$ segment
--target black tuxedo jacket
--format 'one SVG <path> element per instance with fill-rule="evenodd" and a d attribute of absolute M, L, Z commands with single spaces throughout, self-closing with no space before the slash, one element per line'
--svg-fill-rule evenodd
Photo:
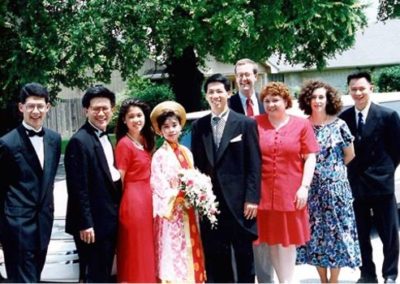
<path fill-rule="evenodd" d="M 45 128 L 45 133 L 43 137 L 44 149 L 44 165 L 42 169 L 38 158 L 31 142 L 23 126 L 22 125 L 11 131 L 0 139 L 0 170 L 1 174 L 0 183 L 0 232 L 2 239 L 4 245 L 10 245 L 23 250 L 45 250 L 49 244 L 54 215 L 54 201 L 53 197 L 54 181 L 60 157 L 61 147 L 61 138 L 59 134 L 49 129 Z"/>
<path fill-rule="evenodd" d="M 348 175 L 354 197 L 371 197 L 379 195 L 394 194 L 394 173 L 400 161 L 400 149 L 399 145 L 400 137 L 400 120 L 398 114 L 394 111 L 388 108 L 371 103 L 371 104 L 363 130 L 363 134 L 361 140 L 355 139 L 354 144 L 356 157 L 348 164 Z M 343 112 L 340 117 L 347 122 L 353 136 L 357 137 L 357 132 L 355 108 L 351 107 Z"/>
<path fill-rule="evenodd" d="M 229 98 L 229 108 L 233 110 L 238 113 L 245 114 L 245 112 L 243 108 L 239 94 L 240 93 L 236 93 L 236 94 Z M 260 114 L 264 114 L 265 112 L 265 110 L 261 101 L 258 93 L 256 93 L 256 95 L 258 102 L 259 108 L 259 112 Z"/>
<path fill-rule="evenodd" d="M 242 228 L 257 236 L 257 232 L 255 219 L 251 220 L 246 220 L 243 215 L 245 202 L 258 204 L 260 197 L 261 167 L 261 157 L 258 139 L 258 132 L 255 120 L 230 110 L 218 150 L 215 149 L 211 124 L 211 114 L 201 118 L 194 122 L 192 128 L 192 150 L 194 158 L 194 164 L 200 171 L 210 176 L 212 180 L 214 191 L 220 191 L 230 211 Z"/>
<path fill-rule="evenodd" d="M 73 235 L 79 235 L 79 231 L 93 227 L 95 232 L 96 241 L 110 237 L 114 237 L 117 230 L 119 201 L 121 194 L 120 189 L 116 187 L 113 181 L 101 143 L 93 127 L 87 121 L 72 137 L 67 146 L 65 156 L 65 166 L 68 196 L 66 222 L 66 232 Z"/>

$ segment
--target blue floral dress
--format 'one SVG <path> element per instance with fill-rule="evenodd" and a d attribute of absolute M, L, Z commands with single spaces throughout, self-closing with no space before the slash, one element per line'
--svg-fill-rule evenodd
<path fill-rule="evenodd" d="M 350 131 L 346 123 L 339 118 L 324 126 L 313 126 L 320 147 L 320 151 L 317 155 L 317 160 L 316 167 L 309 194 L 308 205 L 311 229 L 311 239 L 306 245 L 297 248 L 297 264 L 308 264 L 325 268 L 356 267 L 361 266 L 359 243 L 356 229 L 355 218 L 352 205 L 353 201 L 351 190 L 347 177 L 347 171 L 344 161 L 344 157 L 343 148 L 349 146 L 353 139 Z"/>

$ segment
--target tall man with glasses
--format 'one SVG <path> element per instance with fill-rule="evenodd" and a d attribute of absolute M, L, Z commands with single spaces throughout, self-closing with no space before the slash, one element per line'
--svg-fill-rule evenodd
<path fill-rule="evenodd" d="M 38 83 L 28 83 L 21 88 L 18 107 L 23 117 L 22 124 L 4 136 L 0 138 L 0 238 L 3 248 L 8 282 L 23 282 L 36 283 L 40 281 L 40 277 L 45 261 L 53 223 L 54 202 L 53 197 L 54 180 L 59 162 L 61 149 L 61 138 L 59 134 L 43 126 L 46 115 L 50 107 L 48 90 Z"/>
<path fill-rule="evenodd" d="M 255 88 L 255 84 L 257 80 L 258 72 L 258 64 L 251 59 L 245 58 L 237 61 L 234 68 L 236 85 L 238 89 L 237 93 L 229 98 L 229 108 L 236 112 L 244 114 L 249 117 L 252 117 L 260 114 L 264 114 L 265 112 L 263 105 Z M 255 271 L 258 283 L 270 283 L 274 282 L 274 273 L 272 265 L 269 246 L 263 244 L 253 243 L 254 259 Z"/>
<path fill-rule="evenodd" d="M 397 207 L 394 189 L 394 176 L 396 168 L 400 161 L 400 120 L 396 111 L 377 105 L 370 101 L 373 90 L 370 73 L 360 72 L 348 76 L 347 81 L 349 93 L 354 101 L 355 106 L 344 111 L 340 116 L 348 125 L 354 137 L 355 158 L 348 165 L 348 176 L 354 199 L 354 207 L 362 259 L 361 276 L 357 283 L 377 283 L 377 276 L 372 251 L 370 236 L 372 225 L 375 225 L 383 245 L 383 253 L 384 257 L 382 272 L 385 283 L 395 283 L 398 274 L 399 240 Z"/>
<path fill-rule="evenodd" d="M 259 94 L 255 90 L 255 84 L 257 80 L 258 72 L 258 68 L 257 63 L 250 59 L 245 58 L 239 60 L 236 62 L 234 71 L 235 73 L 235 79 L 238 90 L 236 94 L 229 98 L 229 108 L 239 113 L 244 114 L 250 117 L 265 113 L 263 105 L 259 98 Z"/>
<path fill-rule="evenodd" d="M 66 223 L 66 232 L 73 235 L 81 264 L 80 269 L 81 281 L 85 282 L 98 283 L 111 282 L 111 273 L 116 244 L 119 204 L 121 193 L 121 185 L 120 174 L 114 166 L 114 157 L 113 148 L 106 132 L 108 124 L 111 120 L 115 103 L 115 94 L 103 86 L 99 85 L 87 90 L 82 99 L 82 105 L 86 112 L 87 122 L 72 137 L 67 146 L 65 156 L 65 163 L 68 197 Z"/>

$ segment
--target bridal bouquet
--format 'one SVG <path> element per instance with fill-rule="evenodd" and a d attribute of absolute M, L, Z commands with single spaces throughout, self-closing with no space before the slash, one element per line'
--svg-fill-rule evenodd
<path fill-rule="evenodd" d="M 217 219 L 216 215 L 220 213 L 218 209 L 218 202 L 216 202 L 216 197 L 212 190 L 212 185 L 211 180 L 208 176 L 203 174 L 196 169 L 183 169 L 178 173 L 179 183 L 179 189 L 183 191 L 185 195 L 185 201 L 187 208 L 192 206 L 197 210 L 201 217 L 207 217 L 211 224 L 211 227 L 214 228 L 217 224 Z"/>

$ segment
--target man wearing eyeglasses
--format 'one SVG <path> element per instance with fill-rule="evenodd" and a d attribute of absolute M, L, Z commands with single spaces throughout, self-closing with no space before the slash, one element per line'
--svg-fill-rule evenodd
<path fill-rule="evenodd" d="M 37 83 L 28 83 L 21 88 L 18 109 L 22 114 L 23 120 L 21 125 L 0 138 L 0 237 L 4 253 L 8 282 L 21 282 L 36 283 L 40 281 L 40 277 L 45 261 L 53 223 L 53 214 L 54 208 L 53 195 L 54 181 L 60 157 L 61 145 L 61 138 L 59 134 L 43 126 L 46 115 L 50 107 L 48 91 L 41 85 Z"/>
<path fill-rule="evenodd" d="M 66 221 L 66 232 L 73 235 L 81 264 L 80 269 L 81 281 L 85 282 L 96 283 L 112 282 L 111 273 L 116 244 L 119 202 L 121 194 L 121 185 L 120 174 L 114 165 L 114 153 L 106 131 L 113 114 L 112 110 L 115 105 L 115 94 L 103 86 L 100 85 L 88 88 L 82 99 L 82 105 L 85 110 L 87 121 L 72 137 L 67 146 L 65 156 L 65 165 L 68 197 Z"/>

